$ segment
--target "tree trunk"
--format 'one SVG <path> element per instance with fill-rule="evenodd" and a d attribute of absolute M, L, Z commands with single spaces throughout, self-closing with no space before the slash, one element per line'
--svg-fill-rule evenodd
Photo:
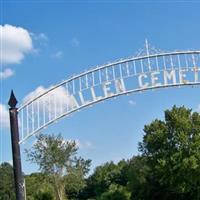
<path fill-rule="evenodd" d="M 62 189 L 63 191 L 62 185 L 60 189 L 59 186 L 60 186 L 58 182 L 60 181 L 57 181 L 57 179 L 56 175 L 52 176 L 54 177 L 54 186 L 56 195 L 56 199 L 59 200 L 64 200 L 63 193 Z"/>

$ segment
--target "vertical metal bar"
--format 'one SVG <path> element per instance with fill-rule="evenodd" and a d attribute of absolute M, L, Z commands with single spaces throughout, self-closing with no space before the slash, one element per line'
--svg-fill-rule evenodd
<path fill-rule="evenodd" d="M 75 83 L 74 78 L 72 81 L 73 93 L 74 95 L 75 93 Z"/>
<path fill-rule="evenodd" d="M 92 81 L 94 87 L 95 85 L 95 81 L 94 72 L 92 72 Z"/>
<path fill-rule="evenodd" d="M 196 64 L 194 54 L 192 54 L 192 58 L 193 66 L 196 67 Z"/>
<path fill-rule="evenodd" d="M 60 116 L 61 110 L 61 101 L 62 99 L 58 97 L 58 99 L 56 96 L 56 104 L 57 102 L 55 110 L 56 112 L 56 116 Z M 49 109 L 50 109 L 50 108 L 49 107 Z"/>
<path fill-rule="evenodd" d="M 55 113 L 54 120 L 56 118 L 57 114 L 57 107 L 56 102 L 57 104 L 56 95 L 53 95 L 54 99 L 53 97 L 54 103 L 54 115 Z M 50 110 L 49 111 L 50 113 Z"/>
<path fill-rule="evenodd" d="M 50 93 L 47 94 L 48 102 L 49 108 L 51 106 L 51 102 Z M 51 113 L 49 110 L 48 118 L 49 116 L 49 120 L 51 120 L 51 116 L 52 118 Z"/>
<path fill-rule="evenodd" d="M 62 106 L 62 102 L 60 98 L 57 99 L 57 104 L 58 108 L 57 106 L 57 112 L 58 116 L 60 116 L 62 111 L 61 112 L 62 107 L 60 106 Z"/>
<path fill-rule="evenodd" d="M 99 84 L 103 83 L 102 82 L 101 77 L 101 70 L 99 68 Z"/>
<path fill-rule="evenodd" d="M 200 66 L 200 53 L 199 55 L 199 59 L 197 61 Z"/>
<path fill-rule="evenodd" d="M 172 56 L 170 54 L 170 57 L 171 69 L 174 69 L 174 66 Z"/>
<path fill-rule="evenodd" d="M 69 97 L 70 99 L 70 94 L 68 88 L 68 81 L 66 84 L 67 96 L 68 99 L 67 102 L 66 110 L 67 108 L 66 112 L 67 112 L 69 107 L 70 101 Z M 81 80 L 81 76 L 79 79 L 80 83 L 80 92 L 82 89 Z M 63 104 L 62 105 L 63 107 Z"/>
<path fill-rule="evenodd" d="M 189 68 L 188 61 L 187 56 L 186 58 L 187 54 L 184 54 L 186 65 L 187 70 Z"/>
<path fill-rule="evenodd" d="M 31 116 L 32 128 L 31 126 L 33 132 L 34 130 L 34 108 L 33 103 L 35 102 L 32 102 L 31 105 L 31 109 L 32 111 Z"/>
<path fill-rule="evenodd" d="M 106 70 L 106 81 L 108 81 L 108 71 L 107 66 L 105 70 Z"/>
<path fill-rule="evenodd" d="M 181 69 L 180 58 L 178 54 L 177 56 L 178 60 L 178 64 L 179 70 Z"/>
<path fill-rule="evenodd" d="M 147 60 L 148 58 L 148 64 L 149 72 L 151 72 L 151 68 L 149 56 L 150 55 L 149 50 L 149 45 L 147 39 L 145 41 L 146 52 L 148 57 Z"/>
<path fill-rule="evenodd" d="M 81 77 L 79 77 L 79 90 L 82 91 L 82 88 Z"/>
<path fill-rule="evenodd" d="M 88 84 L 89 86 L 88 81 L 88 75 L 87 74 L 85 75 L 86 79 L 86 88 L 88 88 Z"/>
<path fill-rule="evenodd" d="M 24 194 L 23 177 L 21 163 L 20 147 L 19 142 L 19 137 L 18 118 L 18 112 L 16 107 L 17 103 L 17 101 L 14 95 L 13 91 L 12 90 L 11 95 L 8 104 L 10 107 L 9 111 L 10 119 L 11 140 L 12 146 L 13 165 L 14 176 L 15 186 L 16 196 L 16 200 L 24 200 Z"/>
<path fill-rule="evenodd" d="M 67 94 L 69 95 L 70 94 L 69 89 L 68 83 L 67 81 L 66 86 Z"/>
<path fill-rule="evenodd" d="M 157 71 L 159 71 L 159 67 L 158 58 L 156 55 L 156 63 Z"/>
<path fill-rule="evenodd" d="M 149 55 L 148 56 L 147 60 L 148 58 L 148 67 L 150 73 L 151 71 L 151 65 Z"/>
<path fill-rule="evenodd" d="M 40 120 L 39 110 L 40 112 L 39 107 L 39 98 L 37 101 L 37 117 L 38 121 L 37 119 L 38 123 L 38 129 L 40 126 L 40 122 L 39 118 Z"/>
<path fill-rule="evenodd" d="M 45 125 L 46 120 L 45 117 L 46 119 L 45 114 L 45 101 L 43 96 L 43 102 L 42 100 L 43 106 L 43 125 Z"/>
<path fill-rule="evenodd" d="M 115 68 L 114 70 L 115 65 L 112 65 L 113 78 L 114 81 L 115 79 Z"/>
<path fill-rule="evenodd" d="M 126 64 L 127 75 L 129 78 L 130 75 L 129 67 L 128 63 L 129 65 L 128 61 Z"/>
<path fill-rule="evenodd" d="M 23 114 L 24 110 L 23 108 L 21 111 L 21 128 L 22 140 L 24 137 L 24 117 L 23 119 L 24 112 Z"/>
<path fill-rule="evenodd" d="M 143 60 L 143 59 L 140 60 L 141 66 L 141 72 L 144 73 Z"/>
<path fill-rule="evenodd" d="M 164 68 L 166 71 L 166 65 L 165 56 L 162 56 L 163 60 Z"/>
<path fill-rule="evenodd" d="M 29 133 L 29 120 L 28 107 L 30 106 L 27 106 L 26 109 L 26 116 L 27 122 L 26 120 L 27 124 L 26 123 L 27 127 L 27 131 L 26 131 L 28 135 Z"/>
<path fill-rule="evenodd" d="M 120 79 L 122 79 L 122 66 L 120 62 L 119 66 L 120 74 Z"/>
<path fill-rule="evenodd" d="M 133 61 L 134 69 L 134 75 L 138 74 L 137 73 L 136 68 L 135 60 Z"/>

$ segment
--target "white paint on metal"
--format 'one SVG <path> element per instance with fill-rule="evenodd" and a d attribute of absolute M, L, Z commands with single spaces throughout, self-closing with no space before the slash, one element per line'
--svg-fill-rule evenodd
<path fill-rule="evenodd" d="M 76 111 L 86 107 L 113 97 L 151 89 L 166 87 L 172 87 L 186 85 L 200 85 L 199 75 L 200 71 L 200 59 L 195 60 L 195 56 L 200 56 L 200 51 L 183 51 L 181 52 L 164 53 L 149 55 L 151 54 L 139 57 L 134 57 L 103 65 L 74 76 L 47 90 L 43 93 L 23 104 L 18 110 L 21 114 L 21 134 L 20 143 L 39 131 L 63 117 L 67 116 Z M 62 98 L 56 95 L 56 90 L 61 89 L 65 94 Z M 144 60 L 148 60 L 148 70 L 144 69 Z M 166 57 L 169 57 L 170 60 L 167 67 Z M 110 69 L 112 77 L 109 77 Z M 173 59 L 174 55 L 178 60 Z M 131 67 L 133 67 L 133 72 L 131 72 Z M 105 81 L 103 76 L 105 71 Z"/>

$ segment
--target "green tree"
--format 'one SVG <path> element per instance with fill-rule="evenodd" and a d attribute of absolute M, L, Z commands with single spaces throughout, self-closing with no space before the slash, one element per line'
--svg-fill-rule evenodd
<path fill-rule="evenodd" d="M 127 189 L 131 192 L 131 199 L 136 200 L 141 200 L 145 199 L 145 194 L 149 187 L 151 187 L 151 185 L 147 185 L 147 176 L 149 172 L 149 169 L 146 163 L 146 159 L 144 157 L 140 156 L 134 156 L 134 157 L 127 161 L 126 164 L 122 170 L 122 174 L 124 174 L 123 176 L 126 181 L 127 185 Z"/>
<path fill-rule="evenodd" d="M 75 142 L 65 141 L 60 134 L 57 136 L 53 135 L 47 135 L 41 134 L 37 136 L 37 142 L 33 145 L 31 149 L 26 150 L 27 156 L 29 161 L 36 163 L 39 167 L 39 168 L 43 173 L 48 174 L 55 191 L 56 197 L 57 200 L 62 200 L 66 198 L 65 192 L 65 188 L 69 186 L 72 183 L 68 183 L 68 186 L 65 186 L 66 177 L 74 170 L 78 169 L 82 171 L 82 176 L 78 178 L 82 179 L 84 175 L 88 172 L 91 160 L 85 160 L 76 156 L 78 148 Z"/>
<path fill-rule="evenodd" d="M 113 184 L 112 183 L 109 187 L 108 191 L 104 192 L 98 200 L 130 200 L 131 194 L 126 188 L 126 187 L 119 185 Z"/>
<path fill-rule="evenodd" d="M 106 192 L 109 187 L 112 183 L 116 183 L 118 179 L 120 176 L 120 169 L 112 162 L 108 163 L 107 163 L 102 166 L 96 168 L 94 173 L 90 178 L 90 183 L 91 183 L 94 190 L 93 192 L 95 196 L 99 197 L 102 193 Z"/>
<path fill-rule="evenodd" d="M 89 168 L 86 166 L 90 165 L 90 160 L 85 161 L 84 159 L 79 159 L 75 166 L 69 168 L 69 172 L 65 177 L 65 189 L 66 195 L 67 195 L 69 199 L 78 199 L 79 197 L 78 198 L 80 191 L 81 191 L 85 188 L 86 184 L 85 178 L 84 178 L 87 173 L 89 172 Z"/>
<path fill-rule="evenodd" d="M 29 175 L 27 175 L 25 176 L 26 190 L 26 194 L 27 200 L 34 200 L 40 198 L 41 198 L 46 195 L 47 192 L 48 194 L 48 196 L 54 196 L 54 194 L 53 189 L 50 183 L 51 182 L 50 178 L 47 174 L 41 173 L 33 173 Z"/>
<path fill-rule="evenodd" d="M 94 199 L 99 198 L 104 192 L 105 194 L 103 195 L 110 195 L 113 188 L 112 189 L 111 185 L 114 185 L 118 187 L 127 185 L 126 184 L 126 181 L 124 176 L 123 175 L 122 170 L 126 163 L 123 159 L 122 161 L 117 164 L 116 164 L 112 162 L 108 162 L 103 165 L 96 168 L 94 172 L 87 180 L 87 186 L 81 192 L 79 195 L 79 199 Z"/>
<path fill-rule="evenodd" d="M 200 199 L 200 116 L 197 112 L 193 112 L 189 109 L 182 107 L 178 108 L 175 106 L 170 110 L 165 110 L 165 118 L 163 121 L 159 120 L 154 120 L 151 124 L 144 127 L 145 134 L 143 138 L 143 142 L 140 143 L 139 148 L 143 157 L 145 157 L 149 169 L 146 177 L 147 185 L 150 187 L 146 191 L 147 199 L 191 199 L 196 200 Z"/>
<path fill-rule="evenodd" d="M 5 199 L 11 200 L 15 200 L 15 194 L 14 181 L 13 168 L 10 164 L 5 162 L 0 165 L 0 200 L 7 200 Z"/>
<path fill-rule="evenodd" d="M 34 196 L 34 200 L 53 200 L 54 198 L 51 190 L 47 188 L 45 189 L 40 189 Z"/>

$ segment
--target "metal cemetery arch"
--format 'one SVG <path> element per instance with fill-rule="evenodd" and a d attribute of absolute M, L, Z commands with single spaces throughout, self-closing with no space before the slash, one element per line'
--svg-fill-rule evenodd
<path fill-rule="evenodd" d="M 31 136 L 49 125 L 70 114 L 83 108 L 107 99 L 126 94 L 156 88 L 172 87 L 177 86 L 192 85 L 196 85 L 200 84 L 200 51 L 179 51 L 167 53 L 158 53 L 150 55 L 147 50 L 147 55 L 129 58 L 103 65 L 74 76 L 66 80 L 59 84 L 54 86 L 30 99 L 18 109 L 19 114 L 20 136 L 20 144 Z"/>
<path fill-rule="evenodd" d="M 21 168 L 20 144 L 26 140 L 31 136 L 35 134 L 49 125 L 66 116 L 67 116 L 76 111 L 102 101 L 122 95 L 151 89 L 169 87 L 191 85 L 200 85 L 200 51 L 178 51 L 167 53 L 155 53 L 150 55 L 147 40 L 146 42 L 146 55 L 124 59 L 111 63 L 103 65 L 74 76 L 46 90 L 37 91 L 31 94 L 27 101 L 21 105 L 19 109 L 16 108 L 17 101 L 13 92 L 8 103 L 10 107 L 9 111 L 10 117 L 11 137 L 13 160 L 13 165 L 16 195 L 16 200 L 24 200 L 24 189 L 23 176 Z M 19 124 L 18 121 L 18 115 L 19 117 Z"/>

